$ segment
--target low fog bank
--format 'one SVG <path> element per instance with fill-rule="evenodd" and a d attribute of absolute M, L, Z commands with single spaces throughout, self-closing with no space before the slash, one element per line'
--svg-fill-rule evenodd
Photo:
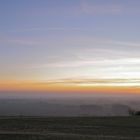
<path fill-rule="evenodd" d="M 96 97 L 92 98 L 83 98 L 79 99 L 75 98 L 63 99 L 59 98 L 46 99 L 48 98 L 42 99 L 43 98 L 37 99 L 30 99 L 20 98 L 16 99 L 14 98 L 4 99 L 0 99 L 0 116 L 128 116 L 129 114 L 129 110 L 131 109 L 136 110 L 140 110 L 140 104 L 139 100 L 135 99 L 133 99 L 111 98 Z"/>

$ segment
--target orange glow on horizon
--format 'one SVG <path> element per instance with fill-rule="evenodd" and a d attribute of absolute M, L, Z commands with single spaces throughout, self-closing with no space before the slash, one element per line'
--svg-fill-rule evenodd
<path fill-rule="evenodd" d="M 107 86 L 97 85 L 99 86 L 93 85 L 95 86 L 87 86 L 72 84 L 57 83 L 53 84 L 45 82 L 28 82 L 10 81 L 6 81 L 4 82 L 0 82 L 0 91 L 40 91 L 55 92 L 68 93 L 73 92 L 77 92 L 82 94 L 85 93 L 103 93 L 120 94 L 140 94 L 140 87 L 136 86 L 110 86 L 112 85 Z"/>

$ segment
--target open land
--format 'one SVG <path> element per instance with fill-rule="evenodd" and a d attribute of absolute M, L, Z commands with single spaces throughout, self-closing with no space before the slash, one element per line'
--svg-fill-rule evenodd
<path fill-rule="evenodd" d="M 108 117 L 24 117 L 20 116 L 22 117 L 0 117 L 0 140 L 140 140 L 140 117 Z"/>

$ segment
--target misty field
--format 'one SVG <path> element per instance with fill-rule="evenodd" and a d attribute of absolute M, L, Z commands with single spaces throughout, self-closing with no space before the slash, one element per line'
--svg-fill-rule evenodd
<path fill-rule="evenodd" d="M 140 140 L 140 117 L 46 117 L 48 118 L 42 117 L 43 118 L 37 117 L 0 117 L 0 140 Z"/>

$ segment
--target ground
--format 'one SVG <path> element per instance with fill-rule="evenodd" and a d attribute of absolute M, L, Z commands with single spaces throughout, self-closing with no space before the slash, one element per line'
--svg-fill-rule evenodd
<path fill-rule="evenodd" d="M 48 118 L 42 117 L 0 117 L 0 140 L 140 140 L 140 117 L 46 117 Z"/>

